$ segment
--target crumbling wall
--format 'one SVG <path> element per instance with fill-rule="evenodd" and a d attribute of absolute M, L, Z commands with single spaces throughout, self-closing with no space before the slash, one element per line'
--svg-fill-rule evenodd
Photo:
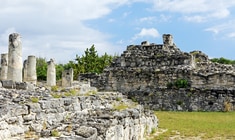
<path fill-rule="evenodd" d="M 9 90 L 0 88 L 0 139 L 43 139 L 41 140 L 50 139 L 64 139 L 75 140 L 79 139 L 84 140 L 111 140 L 109 139 L 128 140 L 133 139 L 138 140 L 142 140 L 145 134 L 151 133 L 152 129 L 157 129 L 158 121 L 155 115 L 150 111 L 143 108 L 143 106 L 137 104 L 128 99 L 120 93 L 112 92 L 100 92 L 90 96 L 86 95 L 82 96 L 75 96 L 56 98 L 52 97 L 49 90 L 44 87 L 39 87 L 34 90 L 36 91 L 18 90 Z M 129 107 L 121 108 L 115 107 L 119 105 L 124 105 Z"/>
<path fill-rule="evenodd" d="M 175 44 L 171 35 L 167 34 L 163 36 L 163 44 L 148 43 L 147 41 L 141 43 L 141 45 L 133 45 L 127 46 L 127 48 L 121 55 L 115 59 L 110 67 L 106 68 L 102 74 L 91 79 L 91 85 L 97 87 L 99 90 L 118 91 L 125 93 L 132 96 L 137 96 L 142 97 L 142 93 L 153 93 L 158 92 L 157 89 L 166 89 L 166 92 L 164 92 L 160 95 L 150 99 L 150 101 L 146 99 L 145 103 L 140 100 L 142 104 L 146 104 L 152 106 L 153 101 L 156 106 L 159 105 L 158 99 L 162 97 L 166 98 L 165 102 L 171 104 L 170 107 L 165 107 L 169 110 L 177 110 L 173 108 L 175 102 L 171 100 L 168 100 L 167 92 L 171 92 L 172 89 L 168 87 L 169 84 L 181 79 L 188 82 L 188 88 L 197 89 L 199 96 L 203 100 L 208 100 L 203 95 L 206 93 L 212 96 L 222 89 L 234 91 L 235 89 L 235 68 L 231 65 L 227 65 L 214 63 L 209 60 L 208 56 L 200 51 L 193 51 L 189 53 L 181 51 Z M 222 111 L 223 102 L 212 101 L 218 103 L 220 107 L 218 110 L 214 108 L 210 109 L 206 104 L 198 105 L 201 110 L 216 111 Z M 203 89 L 211 89 L 217 92 L 207 92 Z M 197 100 L 196 96 L 192 96 L 190 102 L 196 100 Z M 186 106 L 183 110 L 194 110 Z M 173 90 L 177 94 L 174 96 L 180 96 L 177 90 Z M 154 107 L 152 109 L 160 110 L 160 107 Z M 231 96 L 234 101 L 234 97 L 232 94 Z M 166 97 L 164 93 L 167 93 Z"/>
<path fill-rule="evenodd" d="M 225 65 L 211 62 L 206 54 L 205 54 L 200 51 L 195 51 L 188 53 L 180 51 L 173 42 L 173 37 L 168 34 L 165 35 L 163 35 L 163 40 L 164 44 L 151 44 L 145 41 L 140 45 L 133 45 L 127 46 L 127 48 L 120 57 L 118 57 L 113 61 L 112 65 L 104 70 L 104 73 L 94 80 L 91 81 L 92 84 L 102 90 L 114 90 L 126 92 L 132 91 L 138 89 L 143 89 L 147 87 L 167 87 L 168 82 L 173 82 L 178 79 L 185 79 L 190 83 L 191 87 L 200 88 L 200 87 L 215 88 L 219 87 L 224 88 L 235 88 L 235 68 L 230 65 Z"/>

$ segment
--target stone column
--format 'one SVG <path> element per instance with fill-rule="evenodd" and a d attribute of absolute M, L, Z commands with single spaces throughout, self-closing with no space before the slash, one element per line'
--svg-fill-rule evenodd
<path fill-rule="evenodd" d="M 28 64 L 27 66 L 28 60 L 25 60 L 23 64 L 23 81 L 26 82 L 27 82 L 27 74 Z"/>
<path fill-rule="evenodd" d="M 7 80 L 7 76 L 8 66 L 8 55 L 6 52 L 5 54 L 1 54 L 1 73 L 0 80 Z"/>
<path fill-rule="evenodd" d="M 55 64 L 53 59 L 49 59 L 51 60 L 47 62 L 48 66 L 47 64 L 47 85 L 50 86 L 55 86 L 56 84 L 56 73 Z"/>
<path fill-rule="evenodd" d="M 173 40 L 173 36 L 170 34 L 163 34 L 163 44 L 169 46 L 173 46 L 174 42 Z"/>
<path fill-rule="evenodd" d="M 36 67 L 36 57 L 34 56 L 28 56 L 27 65 L 27 82 L 29 82 L 35 84 L 36 84 L 37 80 Z"/>
<path fill-rule="evenodd" d="M 13 33 L 9 35 L 9 39 L 8 62 L 8 69 L 7 78 L 8 80 L 12 80 L 16 82 L 22 82 L 22 47 L 21 38 L 19 34 L 17 33 Z"/>
<path fill-rule="evenodd" d="M 71 68 L 68 70 L 64 70 L 62 74 L 62 87 L 71 87 L 72 86 L 73 78 L 73 69 Z"/>

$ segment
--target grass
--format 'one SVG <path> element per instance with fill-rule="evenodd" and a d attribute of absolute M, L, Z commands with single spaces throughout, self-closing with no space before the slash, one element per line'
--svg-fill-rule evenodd
<path fill-rule="evenodd" d="M 34 103 L 38 103 L 39 102 L 39 98 L 37 97 L 31 97 L 30 100 Z"/>
<path fill-rule="evenodd" d="M 51 131 L 51 135 L 54 137 L 59 137 L 60 135 L 59 131 L 55 129 Z"/>
<path fill-rule="evenodd" d="M 124 103 L 118 103 L 120 104 L 115 104 L 113 105 L 113 109 L 118 110 L 119 111 L 124 110 L 130 107 L 126 104 Z"/>
<path fill-rule="evenodd" d="M 182 138 L 187 139 L 187 137 L 200 137 L 200 139 L 210 139 L 214 138 L 225 139 L 235 139 L 235 112 L 181 112 L 163 112 L 159 111 L 155 112 L 155 113 L 159 120 L 159 128 L 162 129 L 167 129 L 167 131 L 166 132 L 154 137 L 152 140 L 163 140 L 168 139 L 176 135 L 180 135 L 181 137 Z"/>

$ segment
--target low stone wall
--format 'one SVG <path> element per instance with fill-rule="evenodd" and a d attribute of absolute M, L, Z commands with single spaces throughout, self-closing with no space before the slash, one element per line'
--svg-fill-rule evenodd
<path fill-rule="evenodd" d="M 141 104 L 145 105 L 148 108 L 155 110 L 179 111 L 230 111 L 235 109 L 235 90 L 233 89 L 199 89 L 193 88 L 183 89 L 185 88 L 179 89 L 175 89 L 159 88 L 154 90 L 138 91 L 134 91 L 127 93 L 130 99 L 138 101 Z"/>
<path fill-rule="evenodd" d="M 128 99 L 120 93 L 112 92 L 100 92 L 90 95 L 68 97 L 64 96 L 60 98 L 54 98 L 50 95 L 50 91 L 43 87 L 34 89 L 36 91 L 18 90 L 0 88 L 0 139 L 37 139 L 44 140 L 48 139 L 71 140 L 75 139 L 84 140 L 109 140 L 113 139 L 124 140 L 128 140 L 132 139 L 139 140 L 143 139 L 144 135 L 149 133 L 158 126 L 158 121 L 155 115 L 150 111 L 143 108 L 143 106 L 137 104 Z M 123 110 L 117 107 L 124 107 Z"/>

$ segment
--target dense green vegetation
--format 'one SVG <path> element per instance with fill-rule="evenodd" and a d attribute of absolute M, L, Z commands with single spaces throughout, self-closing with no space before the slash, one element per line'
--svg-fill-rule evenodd
<path fill-rule="evenodd" d="M 45 58 L 44 58 L 38 57 L 40 58 L 36 58 L 36 66 L 37 80 L 41 81 L 45 81 L 47 76 L 47 63 Z"/>
<path fill-rule="evenodd" d="M 56 64 L 56 80 L 60 80 L 62 75 L 62 72 L 67 69 L 73 68 L 74 72 L 74 79 L 76 79 L 80 73 L 102 73 L 105 67 L 106 67 L 111 64 L 113 57 L 113 56 L 106 54 L 108 53 L 103 54 L 105 55 L 99 56 L 96 50 L 94 45 L 90 46 L 92 47 L 86 49 L 83 55 L 81 56 L 76 55 L 75 60 L 71 61 L 73 60 L 70 61 L 66 64 Z M 45 81 L 47 76 L 47 62 L 45 58 L 38 57 L 36 61 L 37 61 L 36 65 L 37 77 L 38 80 L 42 80 Z"/>
<path fill-rule="evenodd" d="M 222 58 L 217 58 L 209 59 L 213 62 L 215 62 L 223 64 L 230 64 L 234 65 L 235 64 L 235 60 L 231 60 L 221 57 Z"/>
<path fill-rule="evenodd" d="M 184 139 L 192 138 L 197 139 L 210 139 L 214 138 L 221 139 L 235 139 L 235 112 L 181 112 L 165 112 L 157 111 L 156 114 L 159 120 L 159 127 L 158 131 L 163 130 L 167 131 L 160 134 L 158 135 L 160 136 L 154 136 L 153 140 L 163 140 L 168 139 L 171 137 L 180 137 Z"/>
<path fill-rule="evenodd" d="M 183 79 L 177 79 L 176 81 L 167 83 L 167 88 L 186 88 L 190 87 L 190 85 L 188 81 L 189 80 Z"/>

